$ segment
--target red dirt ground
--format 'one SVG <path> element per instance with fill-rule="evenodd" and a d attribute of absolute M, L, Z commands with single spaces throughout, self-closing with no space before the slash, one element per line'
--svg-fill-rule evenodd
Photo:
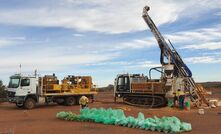
<path fill-rule="evenodd" d="M 110 125 L 106 125 L 87 122 L 73 122 L 60 120 L 55 117 L 56 113 L 62 111 L 71 111 L 79 114 L 79 106 L 71 106 L 71 107 L 55 105 L 41 105 L 34 109 L 30 110 L 18 109 L 14 104 L 4 103 L 0 103 L 0 134 L 3 134 L 3 132 L 7 132 L 10 130 L 14 131 L 14 134 L 71 134 L 75 133 L 80 134 L 113 134 L 122 133 L 142 134 L 151 133 L 156 134 L 160 132 L 154 132 L 124 127 Z M 130 115 L 137 116 L 138 112 L 143 112 L 146 117 L 151 117 L 156 116 L 160 117 L 165 116 L 175 116 L 181 119 L 182 121 L 187 122 L 192 124 L 192 131 L 186 133 L 193 134 L 221 134 L 221 115 L 217 113 L 221 112 L 221 107 L 210 109 L 205 109 L 205 115 L 198 115 L 198 109 L 194 108 L 189 111 L 181 111 L 177 109 L 167 108 L 168 107 L 157 109 L 149 109 L 141 108 L 125 105 L 119 102 L 118 104 L 113 103 L 113 98 L 111 93 L 100 93 L 96 97 L 97 101 L 89 105 L 92 109 L 92 107 L 100 108 L 98 107 L 110 108 L 108 107 L 126 109 L 125 114 Z M 216 97 L 220 97 L 217 99 L 221 99 L 221 95 L 216 95 Z"/>

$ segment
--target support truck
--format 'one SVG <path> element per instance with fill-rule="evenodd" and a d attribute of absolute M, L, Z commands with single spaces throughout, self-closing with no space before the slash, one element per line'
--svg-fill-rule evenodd
<path fill-rule="evenodd" d="M 22 108 L 31 109 L 35 107 L 37 103 L 43 103 L 47 104 L 52 103 L 56 103 L 60 105 L 64 105 L 69 106 L 78 104 L 79 99 L 82 95 L 88 97 L 93 103 L 94 97 L 95 93 L 96 95 L 96 90 L 97 89 L 93 88 L 92 80 L 91 76 L 76 76 L 70 75 L 64 78 L 59 85 L 59 81 L 55 75 L 56 74 L 50 75 L 46 75 L 43 77 L 39 77 L 36 75 L 29 75 L 15 74 L 10 77 L 9 85 L 7 87 L 7 97 L 9 102 L 14 103 L 15 103 L 18 108 Z"/>

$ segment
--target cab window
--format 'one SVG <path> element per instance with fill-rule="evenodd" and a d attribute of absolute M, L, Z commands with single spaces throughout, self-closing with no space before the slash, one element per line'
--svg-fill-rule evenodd
<path fill-rule="evenodd" d="M 9 88 L 18 88 L 20 83 L 20 77 L 11 77 L 10 80 L 8 87 Z"/>
<path fill-rule="evenodd" d="M 126 80 L 124 81 L 126 86 L 128 83 L 128 77 L 123 78 Z"/>
<path fill-rule="evenodd" d="M 118 85 L 124 85 L 124 78 L 123 77 L 119 77 L 118 81 Z"/>
<path fill-rule="evenodd" d="M 21 86 L 29 86 L 30 84 L 30 79 L 22 79 L 21 82 Z"/>

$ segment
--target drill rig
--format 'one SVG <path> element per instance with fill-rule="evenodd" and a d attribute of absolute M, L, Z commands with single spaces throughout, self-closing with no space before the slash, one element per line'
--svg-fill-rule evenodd
<path fill-rule="evenodd" d="M 151 68 L 149 71 L 149 78 L 146 76 L 138 74 L 119 74 L 115 80 L 115 88 L 114 90 L 115 102 L 118 97 L 122 97 L 124 102 L 128 104 L 136 106 L 151 107 L 158 107 L 165 106 L 167 102 L 168 98 L 173 97 L 175 92 L 179 89 L 183 90 L 187 93 L 191 100 L 196 106 L 200 106 L 204 103 L 208 105 L 208 102 L 205 97 L 206 92 L 202 86 L 195 83 L 194 79 L 192 77 L 192 73 L 185 63 L 183 61 L 181 57 L 169 40 L 168 44 L 161 34 L 156 26 L 148 14 L 148 11 L 151 9 L 146 5 L 143 10 L 143 14 L 142 16 L 144 20 L 149 27 L 152 33 L 156 39 L 159 46 L 161 52 L 160 57 L 160 62 L 162 66 L 158 67 Z M 157 71 L 161 73 L 161 79 L 151 79 L 151 73 L 153 70 Z"/>

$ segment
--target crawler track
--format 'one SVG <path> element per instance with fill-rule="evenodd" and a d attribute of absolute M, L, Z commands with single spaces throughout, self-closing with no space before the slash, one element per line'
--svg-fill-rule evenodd
<path fill-rule="evenodd" d="M 124 96 L 123 99 L 124 103 L 128 104 L 129 105 L 141 107 L 151 107 L 153 108 L 165 106 L 167 102 L 165 97 L 158 95 L 126 95 L 128 96 Z"/>

